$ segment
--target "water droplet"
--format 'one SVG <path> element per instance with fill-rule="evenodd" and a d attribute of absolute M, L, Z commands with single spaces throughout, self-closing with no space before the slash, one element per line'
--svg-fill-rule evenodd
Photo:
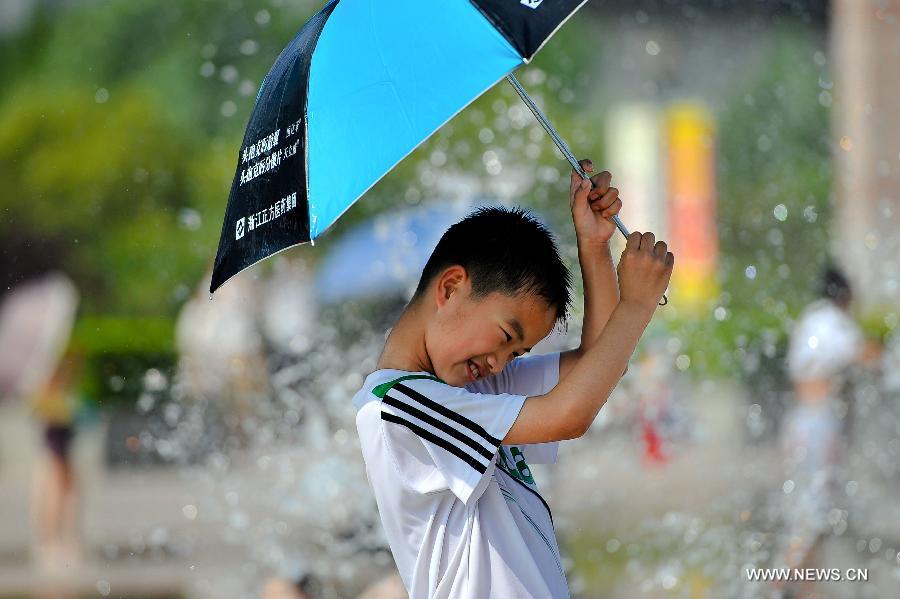
<path fill-rule="evenodd" d="M 774 207 L 773 213 L 776 219 L 783 222 L 787 219 L 788 215 L 788 211 L 787 207 L 783 204 L 779 204 Z"/>
<path fill-rule="evenodd" d="M 237 68 L 232 65 L 226 65 L 220 69 L 220 78 L 225 82 L 231 84 L 236 82 L 239 76 Z"/>
<path fill-rule="evenodd" d="M 178 217 L 179 222 L 186 230 L 194 231 L 198 230 L 202 224 L 202 218 L 199 212 L 192 208 L 187 207 L 180 210 Z"/>
<path fill-rule="evenodd" d="M 120 376 L 115 375 L 109 378 L 108 383 L 110 389 L 115 392 L 121 391 L 125 385 L 125 379 Z"/>
<path fill-rule="evenodd" d="M 816 222 L 818 215 L 818 213 L 815 206 L 809 205 L 804 208 L 803 213 L 803 217 L 807 222 L 812 223 Z"/>
<path fill-rule="evenodd" d="M 183 515 L 189 520 L 195 520 L 198 514 L 198 509 L 193 504 L 187 504 L 182 509 Z"/>
<path fill-rule="evenodd" d="M 221 106 L 221 114 L 225 117 L 230 117 L 234 115 L 237 111 L 237 107 L 236 103 L 230 100 L 226 100 Z"/>
<path fill-rule="evenodd" d="M 432 165 L 439 168 L 445 165 L 447 161 L 447 157 L 446 153 L 440 150 L 436 150 L 431 154 L 429 159 Z"/>
<path fill-rule="evenodd" d="M 257 90 L 257 85 L 252 81 L 248 79 L 244 79 L 241 83 L 239 87 L 239 92 L 242 96 L 247 97 L 253 95 Z"/>
<path fill-rule="evenodd" d="M 658 43 L 653 40 L 649 40 L 645 45 L 645 50 L 648 55 L 653 56 L 657 56 L 660 52 L 660 47 Z"/>
<path fill-rule="evenodd" d="M 97 580 L 96 587 L 99 593 L 104 596 L 108 596 L 111 591 L 111 586 L 109 582 L 105 580 Z"/>
<path fill-rule="evenodd" d="M 239 47 L 240 53 L 248 56 L 253 55 L 257 52 L 258 48 L 258 44 L 255 40 L 247 39 L 242 42 Z"/>

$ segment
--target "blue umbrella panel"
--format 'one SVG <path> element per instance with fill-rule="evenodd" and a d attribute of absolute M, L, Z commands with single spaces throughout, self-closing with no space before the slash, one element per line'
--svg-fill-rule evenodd
<path fill-rule="evenodd" d="M 548 38 L 587 0 L 333 0 L 307 22 L 280 55 L 260 87 L 239 154 L 212 276 L 211 292 L 236 273 L 283 249 L 316 239 L 385 174 L 454 115 L 520 65 L 528 62 Z"/>

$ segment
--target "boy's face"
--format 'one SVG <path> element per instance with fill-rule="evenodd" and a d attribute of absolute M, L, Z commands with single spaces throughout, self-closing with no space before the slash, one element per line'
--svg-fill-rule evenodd
<path fill-rule="evenodd" d="M 512 296 L 496 292 L 483 297 L 472 297 L 471 281 L 462 267 L 451 267 L 440 276 L 435 291 L 436 312 L 426 327 L 425 341 L 426 349 L 436 376 L 451 385 L 460 387 L 484 377 L 499 373 L 510 360 L 529 351 L 534 345 L 550 333 L 556 321 L 556 312 L 546 301 L 534 294 L 528 293 Z"/>

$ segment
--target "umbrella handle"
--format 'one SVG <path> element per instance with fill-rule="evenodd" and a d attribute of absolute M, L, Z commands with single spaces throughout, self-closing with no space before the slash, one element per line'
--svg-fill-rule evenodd
<path fill-rule="evenodd" d="M 561 138 L 547 118 L 526 92 L 512 72 L 505 77 L 554 142 L 557 147 L 576 172 L 584 179 L 590 179 L 589 175 L 585 172 L 581 165 L 569 148 L 565 141 Z M 620 219 L 618 215 L 613 215 L 612 219 L 617 228 L 627 239 L 629 232 Z M 658 305 L 662 306 L 667 305 L 668 299 L 665 293 Z"/>

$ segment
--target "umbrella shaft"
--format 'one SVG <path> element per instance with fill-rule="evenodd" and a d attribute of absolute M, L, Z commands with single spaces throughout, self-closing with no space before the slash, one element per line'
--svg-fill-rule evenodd
<path fill-rule="evenodd" d="M 512 73 L 506 77 L 514 88 L 519 96 L 528 107 L 545 130 L 550 136 L 560 151 L 578 174 L 584 179 L 590 179 L 589 175 L 585 172 L 565 142 L 559 135 L 547 118 L 530 97 Z M 625 237 L 629 236 L 629 232 L 617 215 L 613 215 L 613 220 L 616 226 Z"/>
<path fill-rule="evenodd" d="M 584 179 L 590 179 L 589 175 L 585 172 L 565 142 L 559 135 L 543 113 L 537 106 L 524 89 L 513 74 L 511 73 L 506 77 L 516 91 L 519 96 L 528 107 L 576 172 Z M 612 217 L 614 223 L 618 229 L 627 239 L 629 232 L 620 219 L 617 214 Z M 664 294 L 659 305 L 666 305 L 668 302 L 668 297 Z"/>

